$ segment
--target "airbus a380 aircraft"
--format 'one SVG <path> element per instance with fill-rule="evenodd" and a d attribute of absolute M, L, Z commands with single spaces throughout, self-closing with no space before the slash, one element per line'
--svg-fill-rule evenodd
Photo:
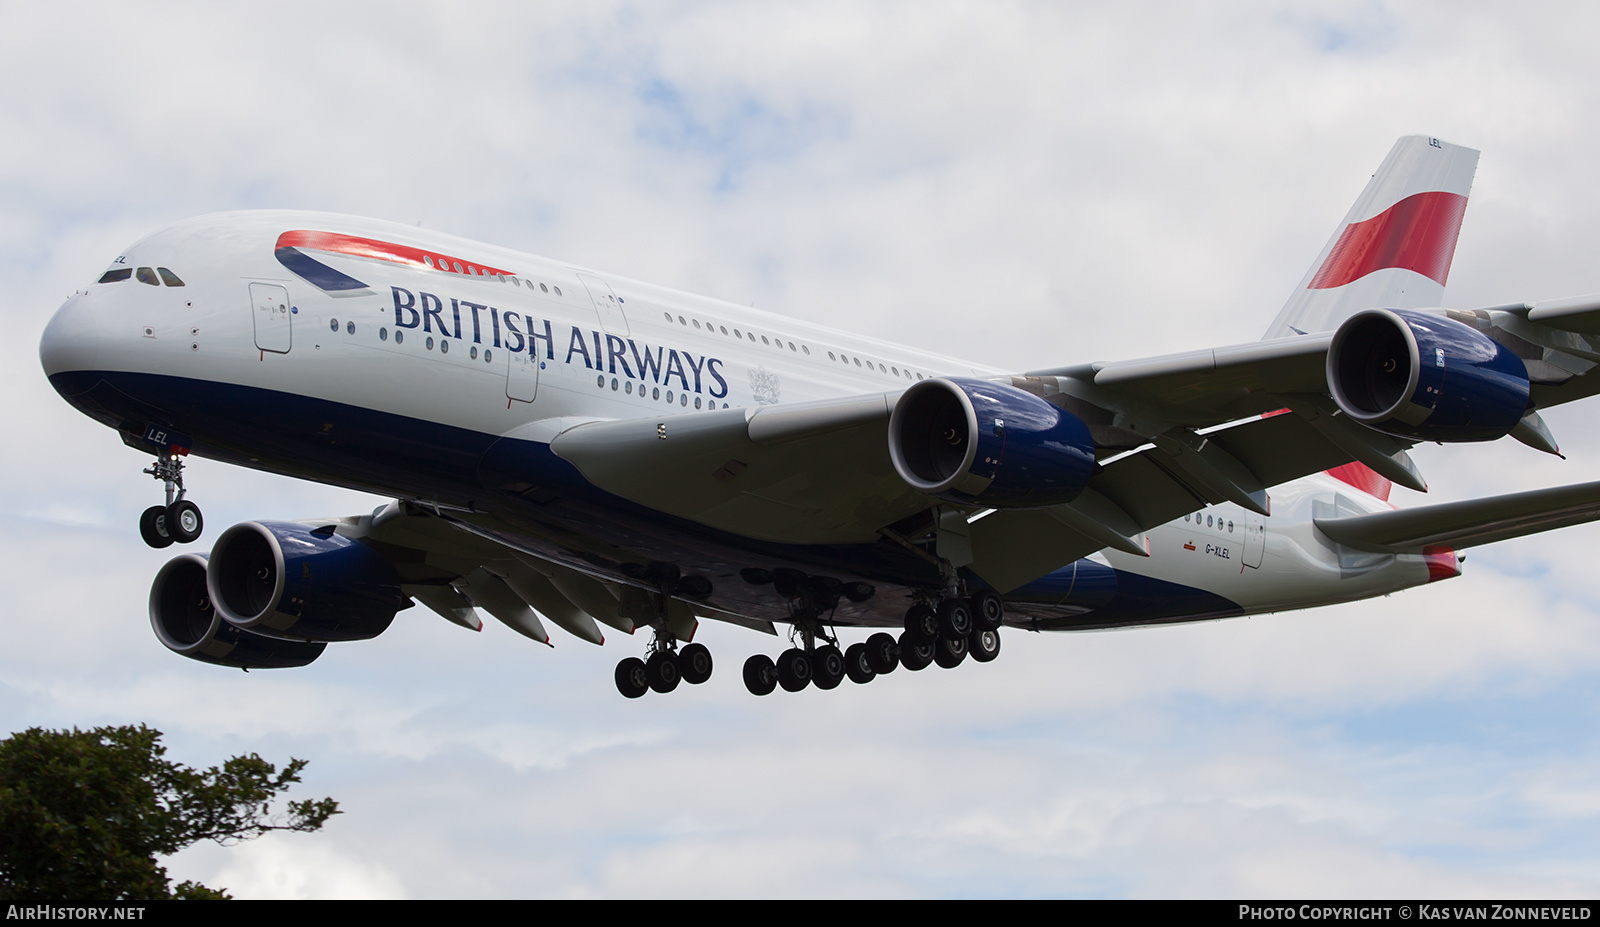
<path fill-rule="evenodd" d="M 395 497 L 369 515 L 295 522 L 245 522 L 220 533 L 210 555 L 182 554 L 157 573 L 148 602 L 155 635 L 172 651 L 207 663 L 248 669 L 308 665 L 332 642 L 374 638 L 414 601 L 473 630 L 481 608 L 528 637 L 549 643 L 545 621 L 599 645 L 604 626 L 651 637 L 617 667 L 617 688 L 631 698 L 710 678 L 712 655 L 692 639 L 700 618 L 789 633 L 791 649 L 746 660 L 743 680 L 753 693 L 867 682 L 890 671 L 995 659 L 1002 629 L 1075 630 L 1201 620 L 1315 606 L 1384 594 L 1459 574 L 1457 549 L 1600 518 L 1600 482 L 1399 511 L 1387 503 L 1391 483 L 1426 489 L 1405 449 L 1421 441 L 1488 441 L 1508 435 L 1544 452 L 1558 452 L 1538 410 L 1600 391 L 1600 297 L 1459 311 L 1439 309 L 1478 152 L 1423 136 L 1397 143 L 1261 342 L 1127 362 L 1089 363 L 1025 373 L 997 370 L 467 240 L 384 222 L 317 213 L 245 212 L 194 218 L 141 239 L 57 311 L 40 342 L 43 368 L 63 398 L 148 454 L 168 500 L 145 511 L 140 530 L 153 547 L 195 541 L 203 527 L 181 479 L 186 454 Z M 837 632 L 865 637 L 842 650 Z"/>

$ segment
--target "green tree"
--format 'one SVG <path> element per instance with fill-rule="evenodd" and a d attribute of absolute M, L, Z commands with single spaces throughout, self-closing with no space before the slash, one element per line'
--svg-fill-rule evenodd
<path fill-rule="evenodd" d="M 207 838 L 227 846 L 275 830 L 316 831 L 338 810 L 335 800 L 288 802 L 286 813 L 272 814 L 271 802 L 299 779 L 306 760 L 292 759 L 282 771 L 255 754 L 230 758 L 222 766 L 201 770 L 166 760 L 160 732 L 141 725 L 62 731 L 32 728 L 0 741 L 0 899 L 145 900 L 176 898 L 229 898 L 227 894 L 189 881 L 171 888 L 165 869 L 155 860 Z"/>

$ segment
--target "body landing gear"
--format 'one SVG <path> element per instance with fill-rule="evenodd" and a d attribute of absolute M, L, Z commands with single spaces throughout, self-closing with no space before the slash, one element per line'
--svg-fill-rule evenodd
<path fill-rule="evenodd" d="M 1005 607 L 999 595 L 987 589 L 969 597 L 948 595 L 913 604 L 905 615 L 905 630 L 897 638 L 885 632 L 874 633 L 867 641 L 853 644 L 841 652 L 837 642 L 813 620 L 798 619 L 794 625 L 800 643 L 773 659 L 761 653 L 750 657 L 743 666 L 743 678 L 747 689 L 758 697 L 770 694 L 780 687 L 794 693 L 811 686 L 825 690 L 835 688 L 845 679 L 863 685 L 900 667 L 917 672 L 935 664 L 948 670 L 962 664 L 969 656 L 976 662 L 988 663 L 998 656 Z"/>
<path fill-rule="evenodd" d="M 170 450 L 156 460 L 152 467 L 142 471 L 165 483 L 167 504 L 150 507 L 141 514 L 139 525 L 141 537 L 150 547 L 160 549 L 175 543 L 190 543 L 199 538 L 203 530 L 203 518 L 197 505 L 183 498 L 185 493 L 182 473 L 184 464 L 179 453 Z"/>

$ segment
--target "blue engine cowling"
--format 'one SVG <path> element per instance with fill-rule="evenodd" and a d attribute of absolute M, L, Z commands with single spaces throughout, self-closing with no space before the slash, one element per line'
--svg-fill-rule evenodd
<path fill-rule="evenodd" d="M 159 571 L 152 585 L 149 602 L 150 619 L 157 637 L 169 650 L 194 660 L 221 666 L 252 669 L 297 667 L 307 665 L 319 657 L 326 647 L 326 643 L 276 639 L 237 627 L 224 620 L 212 605 L 207 587 L 207 561 L 202 555 L 185 554 L 170 561 Z"/>
<path fill-rule="evenodd" d="M 345 641 L 371 639 L 386 630 L 398 610 L 411 604 L 400 588 L 401 579 L 391 562 L 361 542 L 337 535 L 330 529 L 283 522 L 244 522 L 226 530 L 214 544 L 207 573 L 207 589 L 216 610 L 234 626 L 274 637 L 305 641 Z"/>
<path fill-rule="evenodd" d="M 1002 508 L 1050 506 L 1073 500 L 1088 482 L 1095 464 L 1094 445 L 1087 426 L 1078 418 L 1035 395 L 1004 384 L 969 378 L 939 378 L 922 381 L 906 390 L 892 412 L 889 431 L 890 454 L 898 473 L 914 488 L 949 501 Z"/>
<path fill-rule="evenodd" d="M 1354 420 L 1384 433 L 1426 440 L 1459 442 L 1493 440 L 1508 434 L 1528 410 L 1530 384 L 1525 365 L 1513 352 L 1470 326 L 1437 315 L 1402 309 L 1371 309 L 1351 315 L 1335 333 L 1327 355 L 1327 378 L 1331 393 L 1342 410 Z"/>

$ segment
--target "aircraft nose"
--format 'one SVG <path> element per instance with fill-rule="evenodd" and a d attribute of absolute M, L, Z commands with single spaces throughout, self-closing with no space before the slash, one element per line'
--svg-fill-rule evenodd
<path fill-rule="evenodd" d="M 72 296 L 58 309 L 46 327 L 40 342 L 40 360 L 46 374 L 53 379 L 59 374 L 95 369 L 100 339 L 99 323 L 88 296 L 80 293 Z"/>

